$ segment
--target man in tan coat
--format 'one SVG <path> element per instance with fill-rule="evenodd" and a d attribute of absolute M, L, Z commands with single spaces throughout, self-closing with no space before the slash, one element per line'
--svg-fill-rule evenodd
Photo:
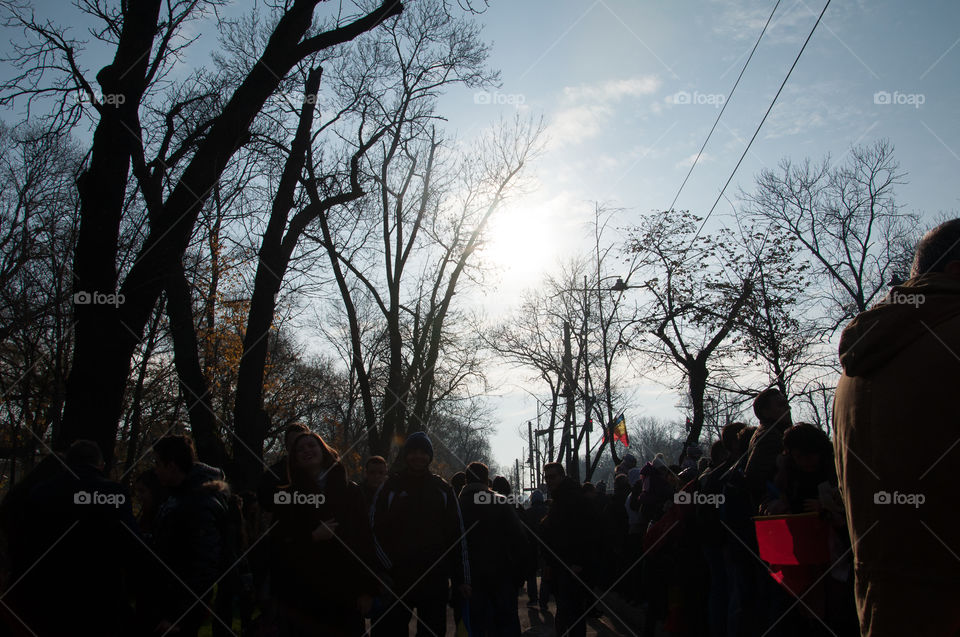
<path fill-rule="evenodd" d="M 960 458 L 960 221 L 954 218 L 926 234 L 917 249 L 910 280 L 893 288 L 881 303 L 856 317 L 843 331 L 839 350 L 843 373 L 837 388 L 834 408 L 836 461 L 854 556 L 856 598 L 863 636 L 877 637 L 909 635 L 939 637 L 960 635 L 960 488 L 956 477 Z"/>

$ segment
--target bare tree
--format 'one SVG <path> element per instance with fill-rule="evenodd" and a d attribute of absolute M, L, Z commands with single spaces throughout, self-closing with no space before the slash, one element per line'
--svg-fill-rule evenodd
<path fill-rule="evenodd" d="M 70 264 L 79 221 L 78 202 L 73 182 L 81 167 L 81 153 L 66 135 L 27 123 L 12 129 L 0 124 L 0 397 L 0 415 L 3 425 L 0 440 L 0 457 L 8 460 L 7 474 L 12 482 L 16 480 L 21 462 L 28 470 L 33 464 L 37 450 L 45 450 L 43 440 L 59 430 L 70 354 L 73 342 L 71 329 Z"/>
<path fill-rule="evenodd" d="M 704 422 L 704 402 L 710 377 L 722 373 L 725 365 L 736 353 L 736 342 L 743 310 L 753 295 L 756 283 L 755 261 L 740 249 L 731 232 L 722 230 L 715 236 L 700 234 L 697 229 L 702 219 L 689 213 L 671 210 L 645 217 L 642 223 L 631 233 L 629 245 L 640 265 L 641 285 L 650 294 L 637 335 L 631 347 L 647 357 L 659 369 L 672 367 L 681 374 L 694 413 L 687 444 L 697 444 Z"/>
<path fill-rule="evenodd" d="M 64 96 L 82 91 L 96 107 L 96 122 L 88 166 L 78 182 L 81 205 L 79 237 L 74 258 L 74 291 L 123 295 L 123 305 L 94 304 L 76 307 L 75 346 L 68 385 L 64 425 L 57 443 L 64 445 L 77 438 L 91 438 L 99 443 L 108 459 L 112 458 L 123 395 L 133 353 L 167 280 L 157 274 L 174 271 L 184 254 L 203 203 L 237 149 L 248 139 L 250 123 L 296 63 L 315 53 L 349 41 L 401 12 L 403 6 L 396 0 L 388 1 L 365 14 L 320 33 L 310 33 L 314 11 L 320 0 L 296 0 L 285 5 L 259 59 L 239 83 L 224 106 L 210 118 L 182 170 L 161 202 L 155 200 L 148 216 L 149 231 L 121 285 L 117 268 L 118 237 L 131 165 L 145 200 L 156 197 L 167 173 L 169 147 L 161 144 L 154 160 L 147 161 L 142 136 L 140 112 L 145 97 L 174 65 L 184 44 L 181 36 L 183 25 L 213 5 L 196 0 L 169 2 L 161 21 L 161 0 L 123 3 L 119 11 L 103 10 L 98 2 L 80 4 L 103 22 L 98 37 L 114 47 L 113 60 L 96 75 L 101 91 L 95 91 L 77 61 L 79 47 L 62 29 L 35 19 L 30 11 L 8 3 L 9 23 L 24 29 L 28 41 L 19 47 L 15 61 L 21 72 L 0 88 L 4 100 L 26 99 L 28 104 L 45 95 L 60 96 L 59 108 L 53 109 L 55 121 L 75 120 Z"/>
<path fill-rule="evenodd" d="M 852 147 L 842 164 L 834 165 L 829 156 L 816 164 L 807 159 L 797 165 L 788 159 L 781 160 L 778 170 L 765 169 L 758 175 L 754 192 L 741 193 L 747 214 L 762 223 L 772 225 L 775 232 L 787 233 L 798 241 L 812 267 L 810 271 L 820 285 L 817 296 L 826 319 L 823 329 L 829 335 L 847 320 L 869 308 L 893 281 L 904 279 L 908 275 L 911 241 L 918 223 L 916 215 L 904 212 L 896 202 L 895 187 L 902 183 L 904 175 L 894 157 L 894 148 L 887 140 L 880 140 L 872 144 Z"/>

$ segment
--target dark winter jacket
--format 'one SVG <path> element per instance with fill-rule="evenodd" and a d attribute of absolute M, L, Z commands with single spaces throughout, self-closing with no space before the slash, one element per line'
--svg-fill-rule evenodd
<path fill-rule="evenodd" d="M 18 582 L 9 601 L 30 606 L 19 610 L 35 634 L 42 636 L 73 633 L 80 626 L 97 626 L 96 633 L 104 635 L 120 635 L 131 614 L 124 587 L 131 577 L 139 575 L 138 566 L 146 553 L 138 539 L 129 495 L 124 487 L 108 479 L 92 465 L 70 465 L 30 490 L 21 524 L 24 528 L 23 558 L 29 560 L 30 566 L 25 573 L 14 573 Z M 53 606 L 46 604 L 42 600 L 52 601 Z"/>
<path fill-rule="evenodd" d="M 646 527 L 644 523 L 658 520 L 663 514 L 665 504 L 673 499 L 674 489 L 663 473 L 664 469 L 655 467 L 652 463 L 647 463 L 641 471 L 644 479 L 635 483 L 632 489 L 628 505 L 635 511 L 639 511 L 641 515 L 641 526 Z"/>
<path fill-rule="evenodd" d="M 161 598 L 160 616 L 170 621 L 176 620 L 191 607 L 199 596 L 209 595 L 215 583 L 232 563 L 236 556 L 230 555 L 227 547 L 228 503 L 230 492 L 221 469 L 196 461 L 181 485 L 170 489 L 170 494 L 157 513 L 154 529 L 155 550 L 158 556 L 175 577 L 168 580 Z M 184 583 L 192 590 L 194 594 L 184 588 Z M 157 572 L 164 577 L 165 569 Z"/>
<path fill-rule="evenodd" d="M 261 476 L 257 491 L 257 496 L 261 510 L 274 513 L 274 501 L 275 495 L 281 487 L 289 482 L 288 469 L 288 456 L 284 455 L 269 467 Z"/>
<path fill-rule="evenodd" d="M 754 433 L 749 443 L 744 473 L 750 490 L 753 505 L 756 509 L 769 495 L 777 470 L 777 459 L 783 451 L 783 434 L 791 425 L 789 418 L 784 418 L 779 422 L 773 425 L 762 425 Z"/>
<path fill-rule="evenodd" d="M 586 498 L 579 483 L 574 478 L 566 477 L 551 495 L 552 499 L 548 513 L 542 524 L 543 538 L 549 549 L 545 554 L 545 559 L 557 569 L 564 569 L 576 565 L 582 567 L 583 573 L 579 576 L 589 582 L 592 568 L 597 563 L 600 534 L 591 503 Z"/>
<path fill-rule="evenodd" d="M 456 585 L 471 582 L 466 542 L 462 541 L 464 529 L 458 502 L 450 485 L 439 476 L 432 474 L 417 475 L 406 470 L 390 476 L 381 488 L 375 502 L 372 521 L 379 558 L 391 575 L 394 592 L 399 595 L 417 582 L 415 589 L 408 594 L 412 598 L 446 598 L 449 578 Z"/>
<path fill-rule="evenodd" d="M 279 561 L 274 590 L 283 602 L 309 613 L 333 604 L 352 608 L 361 594 L 377 595 L 378 589 L 373 541 L 359 486 L 347 480 L 345 468 L 337 461 L 327 473 L 324 487 L 306 490 L 290 485 L 280 488 L 282 496 L 273 510 L 277 524 L 274 533 L 274 559 Z M 334 538 L 318 541 L 313 539 L 312 534 L 322 522 L 338 522 Z M 323 498 L 303 498 L 304 494 Z"/>
<path fill-rule="evenodd" d="M 476 589 L 495 590 L 502 582 L 511 580 L 518 585 L 525 577 L 524 567 L 529 555 L 528 543 L 515 510 L 502 495 L 495 493 L 482 483 L 468 483 L 461 492 L 459 500 L 465 529 L 472 580 L 471 585 Z"/>

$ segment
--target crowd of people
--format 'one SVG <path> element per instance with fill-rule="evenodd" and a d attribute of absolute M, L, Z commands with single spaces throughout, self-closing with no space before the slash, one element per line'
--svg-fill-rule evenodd
<path fill-rule="evenodd" d="M 380 455 L 366 458 L 363 475 L 352 481 L 336 449 L 302 424 L 284 431 L 284 456 L 265 471 L 256 490 L 233 494 L 222 470 L 199 462 L 190 436 L 168 435 L 153 444 L 154 466 L 135 476 L 132 491 L 105 476 L 102 452 L 95 442 L 78 439 L 63 455 L 51 453 L 6 493 L 0 511 L 4 555 L 0 613 L 8 634 L 41 637 L 78 634 L 194 636 L 209 622 L 212 635 L 278 635 L 282 637 L 405 636 L 415 612 L 418 635 L 444 636 L 450 617 L 472 637 L 520 635 L 518 603 L 553 619 L 557 635 L 585 637 L 588 618 L 609 614 L 633 634 L 701 637 L 959 635 L 960 529 L 953 516 L 952 478 L 957 452 L 957 410 L 950 400 L 960 345 L 960 219 L 928 232 L 918 248 L 911 279 L 845 329 L 840 345 L 842 370 L 834 413 L 835 440 L 815 425 L 793 421 L 788 399 L 776 386 L 758 392 L 752 404 L 758 427 L 731 421 L 705 455 L 691 443 L 675 461 L 657 454 L 642 464 L 629 453 L 615 469 L 612 486 L 580 482 L 555 461 L 543 466 L 543 484 L 523 500 L 482 462 L 472 462 L 448 481 L 431 471 L 434 449 L 427 433 L 408 435 L 392 467 Z M 770 523 L 789 545 L 779 562 L 761 525 Z M 917 441 L 909 423 L 921 425 L 928 440 L 911 448 Z M 903 305 L 897 297 L 923 301 Z"/>
<path fill-rule="evenodd" d="M 230 635 L 235 619 L 249 635 L 276 633 L 282 636 L 405 635 L 415 611 L 420 635 L 445 635 L 449 613 L 474 636 L 519 636 L 518 602 L 525 587 L 529 607 L 549 615 L 548 599 L 556 599 L 556 635 L 584 635 L 588 618 L 612 612 L 605 600 L 610 592 L 647 613 L 643 633 L 652 636 L 658 623 L 674 635 L 742 635 L 766 629 L 764 610 L 784 612 L 789 602 L 757 558 L 750 520 L 754 499 L 767 512 L 837 511 L 830 499 L 837 496 L 831 442 L 816 426 L 790 423 L 786 402 L 778 390 L 767 390 L 755 402 L 760 429 L 730 423 L 705 459 L 692 447 L 672 466 L 659 454 L 641 468 L 629 453 L 616 471 L 611 494 L 604 484 L 579 483 L 554 461 L 543 468 L 544 487 L 522 502 L 502 475 L 491 480 L 487 465 L 474 461 L 448 482 L 431 471 L 433 443 L 422 431 L 409 436 L 399 453 L 399 470 L 389 474 L 385 458 L 369 457 L 359 484 L 350 480 L 336 450 L 308 428 L 296 424 L 285 431 L 286 454 L 264 473 L 258 492 L 233 495 L 220 470 L 198 461 L 189 436 L 167 436 L 154 444 L 155 466 L 137 476 L 132 500 L 121 485 L 106 479 L 98 445 L 88 441 L 75 442 L 60 463 L 47 459 L 4 503 L 4 521 L 15 586 L 10 589 L 8 618 L 21 622 L 23 634 L 62 635 L 77 625 L 93 625 L 104 635 L 197 634 L 204 622 L 212 622 L 212 634 Z M 848 568 L 843 579 L 825 579 L 819 608 L 799 608 L 784 626 L 804 626 L 800 634 L 815 634 L 817 621 L 836 634 L 857 630 Z M 686 502 L 678 494 L 695 491 L 745 499 L 742 507 L 720 508 Z M 841 538 L 844 518 L 834 520 Z"/>

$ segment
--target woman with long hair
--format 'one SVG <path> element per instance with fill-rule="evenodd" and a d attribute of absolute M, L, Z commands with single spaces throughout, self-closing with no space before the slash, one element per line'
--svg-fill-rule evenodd
<path fill-rule="evenodd" d="M 378 591 L 378 579 L 371 570 L 375 563 L 372 536 L 359 487 L 350 481 L 336 451 L 315 433 L 305 432 L 297 436 L 290 447 L 289 482 L 275 495 L 276 537 L 276 558 L 281 562 L 274 588 L 279 602 L 281 633 L 284 637 L 355 637 L 364 634 L 364 616 L 369 610 L 372 598 Z"/>

